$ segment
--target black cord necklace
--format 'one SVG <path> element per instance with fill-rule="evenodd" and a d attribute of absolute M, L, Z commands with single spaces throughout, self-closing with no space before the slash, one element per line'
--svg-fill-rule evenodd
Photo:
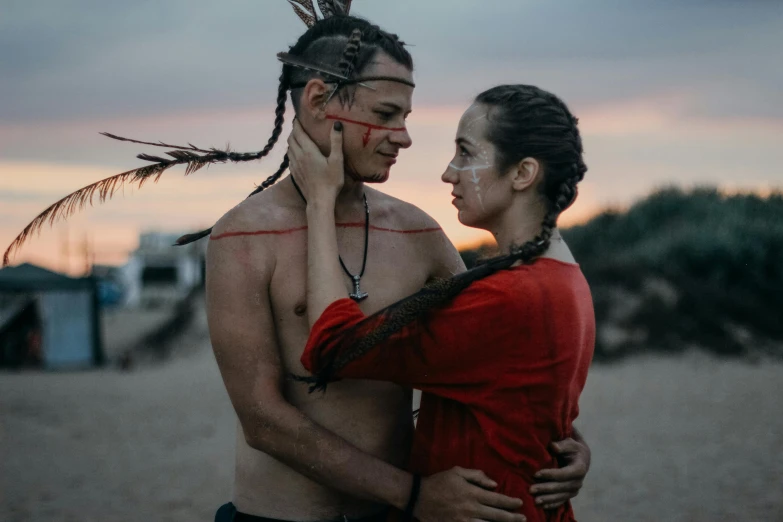
<path fill-rule="evenodd" d="M 365 272 L 367 259 L 369 240 L 369 221 L 370 211 L 365 192 L 363 196 L 365 211 L 365 230 L 364 251 L 361 272 L 357 275 L 352 274 L 347 268 L 342 259 L 338 253 L 338 259 L 343 270 L 353 282 L 354 288 L 354 292 L 349 294 L 350 298 L 357 302 L 361 301 L 368 297 L 368 293 L 361 291 L 360 286 L 361 279 Z M 295 188 L 306 205 L 307 201 L 292 174 L 290 177 Z"/>

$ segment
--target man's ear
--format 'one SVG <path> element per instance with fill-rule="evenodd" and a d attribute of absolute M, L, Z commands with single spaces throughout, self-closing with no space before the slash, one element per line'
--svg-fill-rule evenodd
<path fill-rule="evenodd" d="M 322 119 L 326 116 L 323 107 L 324 103 L 328 98 L 332 88 L 319 78 L 315 78 L 308 81 L 303 90 L 300 107 L 305 110 L 315 119 Z"/>
<path fill-rule="evenodd" d="M 513 169 L 512 176 L 512 188 L 516 191 L 522 191 L 534 185 L 540 176 L 541 172 L 541 165 L 537 159 L 528 157 L 520 161 Z"/>

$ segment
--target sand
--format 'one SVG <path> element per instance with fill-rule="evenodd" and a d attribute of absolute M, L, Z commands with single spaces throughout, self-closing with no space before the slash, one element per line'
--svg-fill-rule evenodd
<path fill-rule="evenodd" d="M 202 339 L 198 346 L 161 365 L 141 367 L 127 374 L 112 369 L 75 373 L 0 373 L 0 520 L 5 522 L 32 521 L 210 521 L 217 506 L 229 499 L 233 468 L 234 416 L 207 343 Z M 594 366 L 582 402 L 582 414 L 578 423 L 593 448 L 593 465 L 582 493 L 573 504 L 579 521 L 783 521 L 783 364 L 728 362 L 692 354 L 685 357 L 643 357 L 612 365 Z"/>

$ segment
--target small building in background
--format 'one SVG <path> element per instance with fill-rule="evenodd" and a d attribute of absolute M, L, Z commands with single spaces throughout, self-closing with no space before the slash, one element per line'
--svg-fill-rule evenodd
<path fill-rule="evenodd" d="M 66 369 L 83 368 L 101 365 L 105 359 L 101 342 L 98 288 L 96 278 L 73 278 L 30 264 L 0 269 L 0 367 L 38 366 L 48 369 Z"/>
<path fill-rule="evenodd" d="M 183 246 L 173 246 L 180 234 L 155 232 L 147 232 L 140 235 L 138 248 L 130 254 L 128 261 L 124 266 L 118 268 L 115 279 L 124 289 L 123 305 L 133 307 L 137 306 L 150 307 L 180 303 L 194 288 L 203 285 L 206 241 L 202 241 Z"/>

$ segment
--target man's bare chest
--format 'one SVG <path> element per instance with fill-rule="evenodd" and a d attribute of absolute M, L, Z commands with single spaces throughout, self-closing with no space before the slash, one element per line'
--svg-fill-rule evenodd
<path fill-rule="evenodd" d="M 419 290 L 427 281 L 431 264 L 420 241 L 414 240 L 401 233 L 372 230 L 367 245 L 367 258 L 360 284 L 361 291 L 368 295 L 359 305 L 365 313 L 370 314 Z M 298 360 L 309 333 L 307 314 L 307 257 L 306 230 L 282 242 L 276 253 L 275 269 L 270 284 L 269 293 L 282 357 L 287 367 L 293 369 L 298 367 Z M 360 275 L 362 267 L 364 254 L 364 231 L 360 229 L 352 230 L 338 230 L 338 242 L 347 273 L 342 274 L 347 296 L 356 290 L 351 275 Z"/>

